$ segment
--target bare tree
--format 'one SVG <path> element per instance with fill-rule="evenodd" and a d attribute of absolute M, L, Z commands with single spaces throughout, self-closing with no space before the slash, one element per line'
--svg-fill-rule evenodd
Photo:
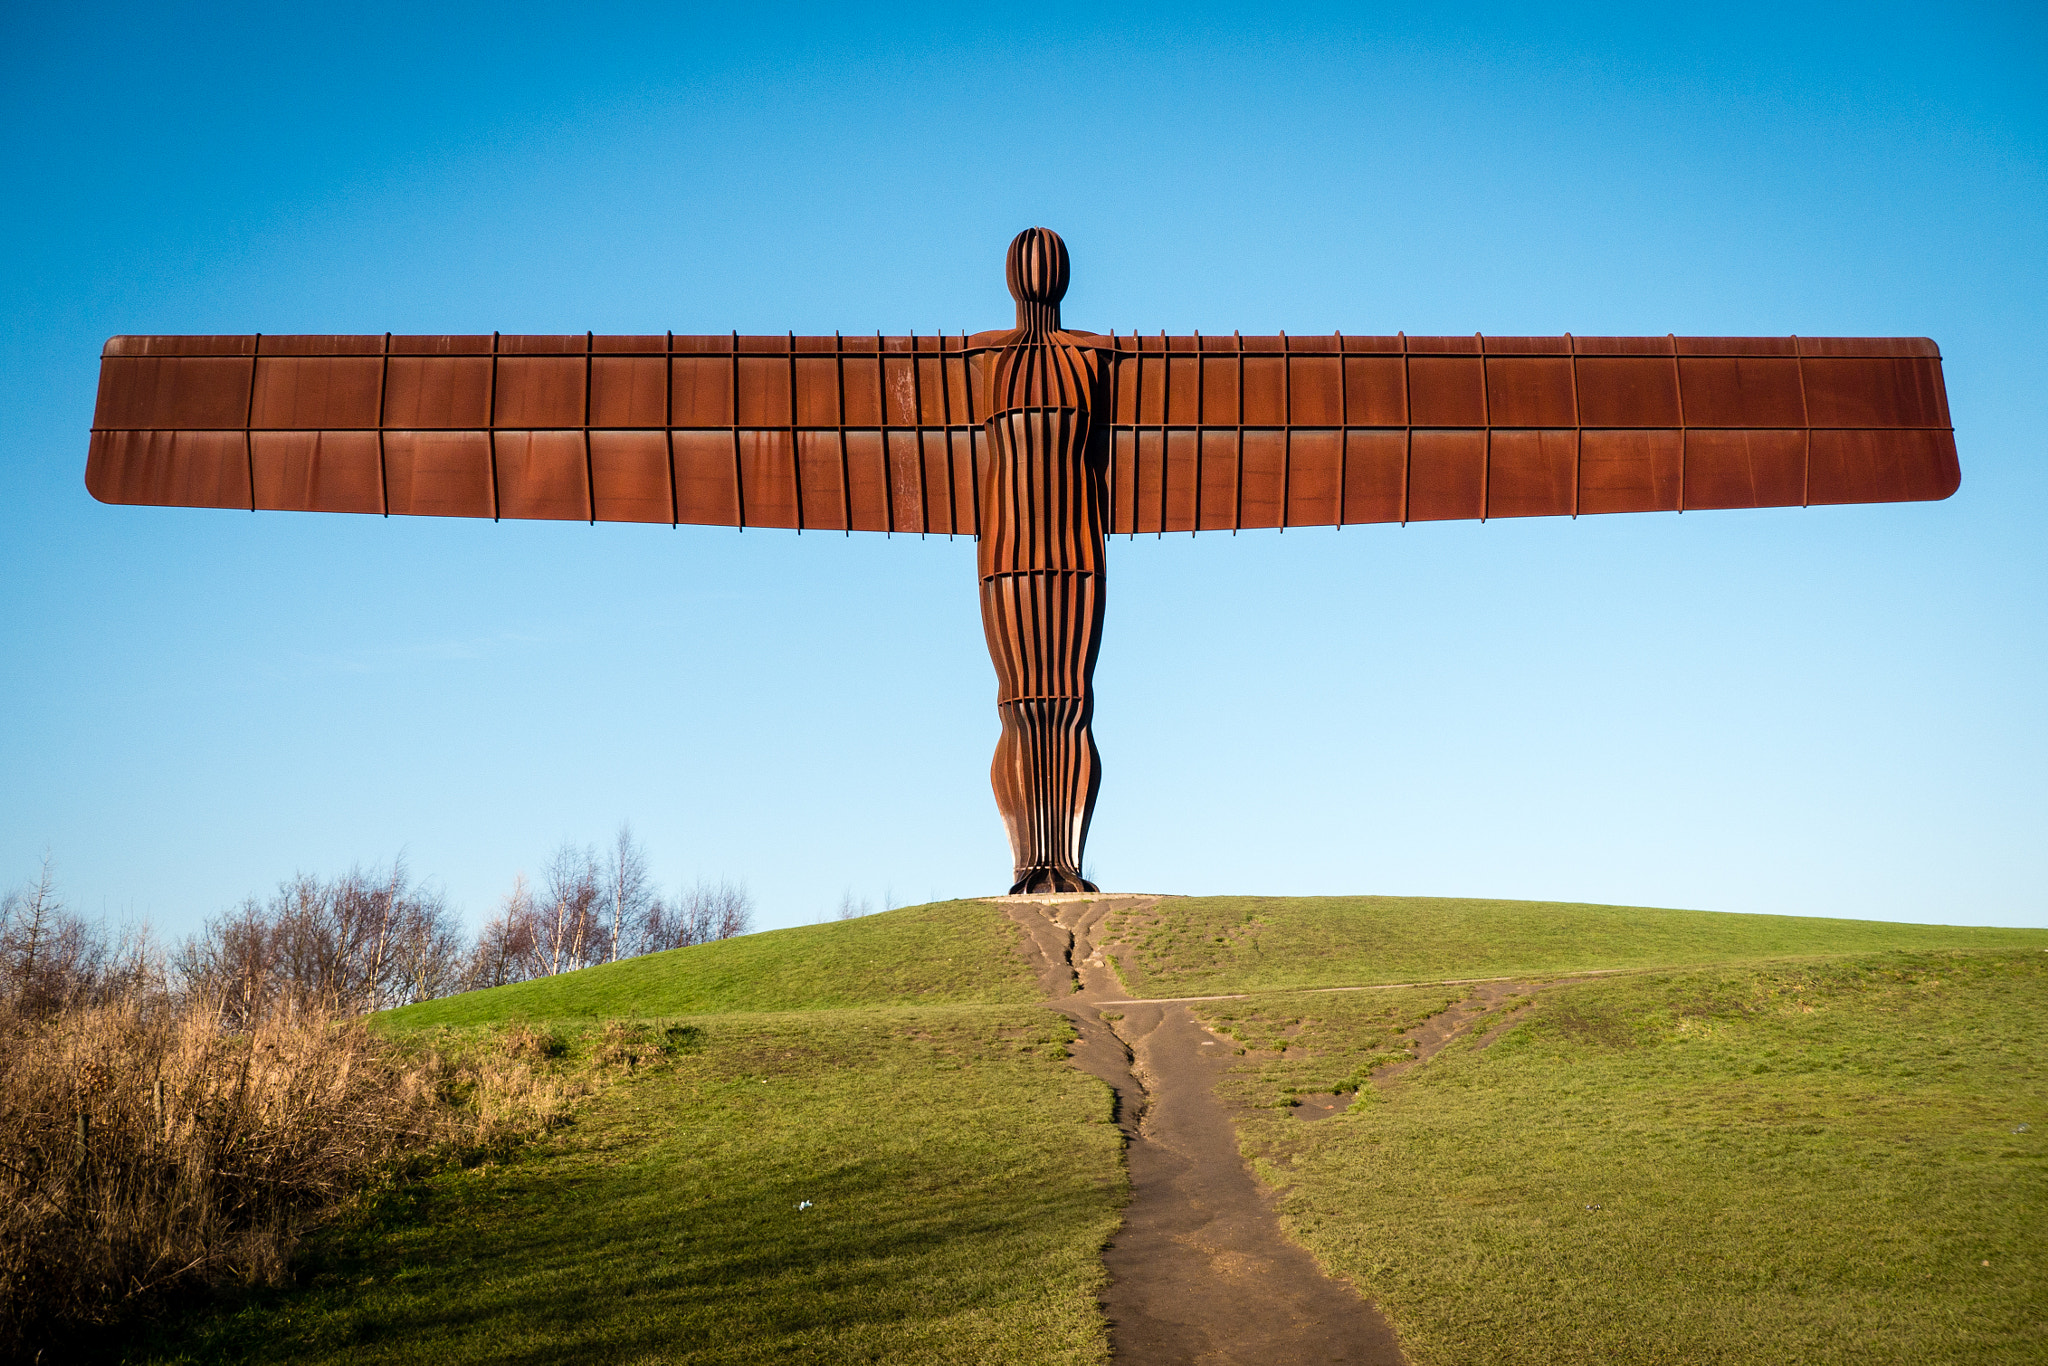
<path fill-rule="evenodd" d="M 611 928 L 608 961 L 616 962 L 620 957 L 634 954 L 654 898 L 644 850 L 634 841 L 629 824 L 621 823 L 607 871 L 607 898 L 610 904 Z"/>
<path fill-rule="evenodd" d="M 539 904 L 539 933 L 532 951 L 541 958 L 535 965 L 548 976 L 586 965 L 585 953 L 597 945 L 596 918 L 603 898 L 602 877 L 594 847 L 578 848 L 573 841 L 564 841 L 543 871 L 543 894 Z"/>
<path fill-rule="evenodd" d="M 656 952 L 744 935 L 751 927 L 752 900 L 744 886 L 727 881 L 701 881 L 680 891 L 672 900 L 653 902 L 640 940 L 642 952 Z"/>
<path fill-rule="evenodd" d="M 238 1028 L 275 1003 L 290 1011 L 311 1008 L 343 1012 L 370 1012 L 424 999 L 449 988 L 460 976 L 460 942 L 441 894 L 414 885 L 401 858 L 384 871 L 356 868 L 330 881 L 301 873 L 282 884 L 267 904 L 251 899 L 210 922 L 180 948 L 175 964 L 186 993 L 206 1000 L 224 1022 Z"/>
<path fill-rule="evenodd" d="M 713 938 L 720 940 L 734 938 L 751 932 L 752 897 L 743 886 L 721 881 L 714 897 L 716 918 Z"/>
<path fill-rule="evenodd" d="M 205 1006 L 226 1027 L 238 1027 L 257 1016 L 268 1001 L 270 986 L 276 978 L 273 935 L 263 907 L 252 897 L 239 906 L 214 918 L 180 945 L 173 958 L 173 974 L 188 998 Z"/>
<path fill-rule="evenodd" d="M 843 893 L 836 912 L 836 919 L 847 920 L 863 917 L 871 913 L 872 907 L 865 898 L 857 898 L 849 887 Z"/>
<path fill-rule="evenodd" d="M 109 967 L 110 950 L 101 927 L 72 914 L 63 904 L 56 885 L 53 858 L 45 854 L 35 881 L 0 897 L 0 992 L 21 1008 L 36 1015 L 59 1010 L 76 1001 L 94 998 L 102 990 Z"/>
<path fill-rule="evenodd" d="M 516 876 L 513 889 L 501 902 L 499 913 L 484 925 L 464 976 L 466 988 L 473 989 L 498 986 L 526 979 L 532 975 L 526 968 L 533 960 L 533 942 L 536 936 L 536 913 L 524 873 Z"/>

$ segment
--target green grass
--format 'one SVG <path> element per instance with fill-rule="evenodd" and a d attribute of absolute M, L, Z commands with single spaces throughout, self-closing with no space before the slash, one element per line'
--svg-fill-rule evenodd
<path fill-rule="evenodd" d="M 1016 950 L 1017 930 L 998 910 L 983 902 L 957 901 L 919 906 L 852 920 L 773 931 L 637 958 L 549 978 L 455 996 L 385 1013 L 378 1018 L 383 1028 L 396 1031 L 517 1019 L 623 1018 L 744 1012 L 839 1009 L 888 1004 L 1026 1004 L 1040 999 L 1034 979 Z"/>
<path fill-rule="evenodd" d="M 1126 1187 L 1106 1089 L 1065 1063 L 1066 1021 L 1037 1006 L 954 1007 L 697 1016 L 702 1049 L 607 1090 L 569 1129 L 503 1164 L 448 1170 L 400 1188 L 310 1247 L 296 1287 L 232 1297 L 178 1321 L 122 1359 L 154 1363 L 723 1362 L 1096 1363 L 1108 1356 L 1094 1291 L 1102 1276 L 1098 1251 L 1115 1226 Z"/>
<path fill-rule="evenodd" d="M 1902 950 L 2048 947 L 2048 931 L 1944 926 L 1563 903 L 1391 897 L 1210 897 L 1167 900 L 1155 909 L 1113 919 L 1109 939 L 1121 938 L 1129 947 L 1114 953 L 1117 972 L 1134 995 L 1161 997 L 1332 985 L 1643 967 L 1665 967 L 1810 955 Z"/>
<path fill-rule="evenodd" d="M 2048 1010 L 2048 952 L 1879 954 L 1820 962 L 1719 967 L 1554 986 L 1498 1013 L 1513 1025 L 1484 1051 L 1473 1034 L 1337 1116 L 1307 1125 L 1285 1107 L 1292 1094 L 1346 1086 L 1398 1052 L 1398 1032 L 1459 994 L 1445 989 L 1258 997 L 1197 1007 L 1249 1048 L 1224 1086 L 1244 1108 L 1239 1134 L 1262 1177 L 1280 1189 L 1284 1225 L 1331 1270 L 1351 1278 L 1390 1314 L 1416 1366 L 1510 1363 L 1987 1363 L 2048 1361 L 2048 1055 L 2039 1038 Z"/>
<path fill-rule="evenodd" d="M 1294 1236 L 1389 1311 L 1416 1366 L 1521 1362 L 1997 1362 L 2047 1359 L 2048 1103 L 2048 933 L 1570 905 L 1390 898 L 1176 898 L 1122 923 L 1124 981 L 1146 995 L 1256 994 L 1197 1007 L 1246 1046 L 1222 1088 L 1240 1108 L 1240 1134 Z M 312 1241 L 294 1286 L 227 1296 L 184 1313 L 121 1359 L 156 1366 L 204 1362 L 1102 1362 L 1099 1253 L 1126 1190 L 1106 1089 L 1065 1062 L 1066 1024 L 1041 1006 L 1013 927 L 994 906 L 961 901 L 713 944 L 389 1013 L 380 1026 L 416 1043 L 512 1021 L 548 1022 L 573 1040 L 566 1067 L 585 1066 L 604 1018 L 694 1024 L 701 1048 L 605 1086 L 570 1126 L 497 1163 L 408 1180 Z M 1465 994 L 1453 985 L 1310 995 L 1304 987 L 1619 969 L 1631 975 L 1555 985 L 1500 1009 L 1511 1028 L 1481 1052 L 1468 1039 L 1374 1093 L 1370 1071 L 1405 1054 L 1402 1033 Z M 1309 1125 L 1288 1106 L 1295 1095 L 1367 1085 L 1352 1111 Z"/>

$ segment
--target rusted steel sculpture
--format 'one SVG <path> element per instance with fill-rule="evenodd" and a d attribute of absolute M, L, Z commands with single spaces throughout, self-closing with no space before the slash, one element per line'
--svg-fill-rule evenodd
<path fill-rule="evenodd" d="M 1937 347 L 1926 339 L 1097 335 L 1062 328 L 1069 258 L 1057 235 L 1034 227 L 1012 241 L 1006 266 L 1017 326 L 968 336 L 116 336 L 105 348 L 85 482 L 102 502 L 246 509 L 664 523 L 977 536 L 983 617 L 1003 721 L 991 778 L 1013 848 L 1015 892 L 1086 890 L 1081 857 L 1099 782 L 1090 684 L 1103 622 L 1106 535 L 1942 499 L 1960 482 Z"/>

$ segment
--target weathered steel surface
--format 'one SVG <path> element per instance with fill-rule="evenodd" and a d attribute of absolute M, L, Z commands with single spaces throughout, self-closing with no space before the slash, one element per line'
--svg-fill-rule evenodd
<path fill-rule="evenodd" d="M 1080 890 L 1082 849 L 1099 782 L 1090 684 L 1102 627 L 1106 535 L 1940 499 L 1961 479 L 1936 346 L 1915 338 L 1105 336 L 1061 329 L 1068 257 L 1056 234 L 1033 228 L 1011 243 L 1007 271 L 1018 315 L 1013 329 L 946 336 L 122 336 L 106 344 L 85 483 L 102 502 L 243 509 L 638 522 L 978 536 L 982 610 L 1004 725 L 991 776 L 1013 847 L 1016 891 Z"/>
<path fill-rule="evenodd" d="M 1081 876 L 1083 848 L 1099 785 L 1099 762 L 1092 736 L 1092 678 L 1103 622 L 1105 488 L 1101 464 L 1091 457 L 1091 414 L 1099 407 L 1104 352 L 1064 340 L 1058 308 L 1069 276 L 1066 250 L 1057 235 L 1036 228 L 1020 235 L 1010 248 L 1006 277 L 1017 304 L 1017 330 L 987 359 L 986 444 L 981 503 L 986 515 L 978 547 L 982 613 L 988 646 L 998 677 L 1002 731 L 990 774 L 1013 850 L 1013 893 L 1095 891 Z"/>

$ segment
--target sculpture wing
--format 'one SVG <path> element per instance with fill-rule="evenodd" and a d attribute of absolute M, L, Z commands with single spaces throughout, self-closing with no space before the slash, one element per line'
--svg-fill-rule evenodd
<path fill-rule="evenodd" d="M 115 337 L 105 346 L 86 479 L 93 496 L 110 503 L 447 516 L 975 534 L 979 425 L 966 337 L 581 336 L 246 336 Z"/>
<path fill-rule="evenodd" d="M 1206 337 L 1109 338 L 1113 422 L 1097 426 L 1110 463 L 1110 528 L 1123 533 L 1939 499 L 1954 493 L 1960 478 L 1937 347 L 1925 339 L 1782 338 Z"/>

